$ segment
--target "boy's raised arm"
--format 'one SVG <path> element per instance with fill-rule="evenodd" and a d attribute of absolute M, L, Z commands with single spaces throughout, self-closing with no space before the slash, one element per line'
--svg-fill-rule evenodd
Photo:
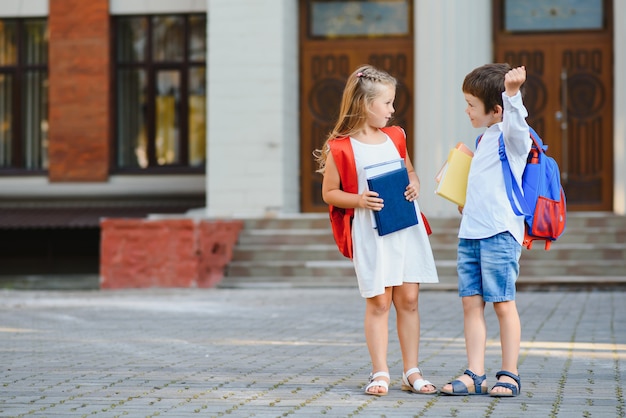
<path fill-rule="evenodd" d="M 526 80 L 526 70 L 524 66 L 522 66 L 515 68 L 511 69 L 505 76 L 505 91 L 508 97 L 512 97 L 516 95 L 519 91 L 521 86 Z"/>

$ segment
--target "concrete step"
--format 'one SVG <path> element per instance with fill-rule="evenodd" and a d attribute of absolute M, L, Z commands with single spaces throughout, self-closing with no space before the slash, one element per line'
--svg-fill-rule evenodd
<path fill-rule="evenodd" d="M 328 287 L 341 287 L 358 289 L 356 277 L 347 276 L 277 277 L 272 276 L 236 277 L 232 276 L 224 279 L 217 287 L 224 288 L 285 288 Z M 620 289 L 626 288 L 626 280 L 623 275 L 615 276 L 586 276 L 582 275 L 572 276 L 553 276 L 541 277 L 520 275 L 516 284 L 517 290 L 534 291 L 565 290 Z M 457 291 L 457 276 L 439 276 L 439 284 L 423 284 L 419 287 L 423 290 Z"/>
<path fill-rule="evenodd" d="M 250 277 L 274 277 L 278 278 L 287 277 L 321 277 L 326 276 L 337 277 L 354 276 L 354 269 L 351 260 L 275 260 L 273 261 L 248 261 L 233 262 L 229 265 L 227 276 Z M 527 276 L 545 277 L 550 276 L 577 276 L 581 275 L 588 276 L 626 276 L 626 263 L 622 260 L 587 259 L 583 260 L 529 260 L 522 258 L 520 262 L 520 274 Z M 436 263 L 438 274 L 452 276 L 456 275 L 456 260 L 442 260 L 436 259 Z"/>
<path fill-rule="evenodd" d="M 265 229 L 308 229 L 329 228 L 329 216 L 325 213 L 317 213 L 313 214 L 303 214 L 283 215 L 271 218 L 262 218 L 248 219 L 244 220 L 245 225 L 244 230 Z M 603 227 L 617 228 L 626 229 L 626 217 L 613 214 L 609 212 L 570 212 L 567 216 L 567 229 L 574 228 Z M 460 221 L 460 217 L 429 217 L 428 218 L 430 224 L 435 232 L 439 228 L 458 228 Z"/>
<path fill-rule="evenodd" d="M 239 238 L 239 244 L 243 246 L 248 245 L 260 245 L 275 244 L 294 245 L 323 244 L 334 245 L 331 228 L 327 226 L 314 229 L 289 229 L 277 228 L 264 230 L 260 229 L 250 230 L 243 230 Z M 615 227 L 568 227 L 565 233 L 554 243 L 552 249 L 564 244 L 585 243 L 626 243 L 626 227 L 622 229 Z M 454 228 L 442 228 L 436 229 L 430 239 L 432 245 L 441 244 L 458 244 L 458 226 Z"/>
<path fill-rule="evenodd" d="M 356 282 L 352 262 L 341 255 L 334 244 L 327 214 L 305 214 L 278 218 L 245 220 L 233 258 L 226 271 L 222 286 L 267 284 L 272 283 L 279 285 L 332 285 L 353 286 Z M 527 282 L 529 286 L 550 285 L 554 282 L 565 283 L 565 278 L 571 278 L 571 283 L 581 286 L 590 277 L 594 278 L 593 283 L 613 283 L 617 277 L 626 282 L 626 217 L 605 213 L 577 213 L 568 214 L 567 232 L 547 252 L 538 244 L 531 250 L 523 250 L 520 262 L 520 277 L 518 287 Z M 434 232 L 430 238 L 441 282 L 450 287 L 456 287 L 456 254 L 457 236 L 460 218 L 456 217 L 440 218 L 428 218 Z"/>
<path fill-rule="evenodd" d="M 256 261 L 263 262 L 268 261 L 289 260 L 293 261 L 340 260 L 345 259 L 338 251 L 334 243 L 316 244 L 264 244 L 242 245 L 235 247 L 233 265 L 245 261 L 249 262 Z M 530 260 L 553 260 L 557 262 L 561 260 L 626 260 L 626 245 L 619 243 L 563 243 L 559 242 L 553 244 L 549 251 L 544 250 L 541 246 L 537 245 L 530 250 L 523 249 L 521 260 Z M 457 253 L 457 244 L 431 244 L 435 259 L 456 259 Z"/>

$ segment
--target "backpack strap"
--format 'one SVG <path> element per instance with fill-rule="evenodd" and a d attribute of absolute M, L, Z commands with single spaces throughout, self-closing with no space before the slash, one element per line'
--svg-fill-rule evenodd
<path fill-rule="evenodd" d="M 352 148 L 349 137 L 342 137 L 329 141 L 330 150 L 338 170 L 340 178 L 340 185 L 341 189 L 347 192 L 354 193 L 358 193 L 358 182 L 354 157 Z M 329 213 L 333 235 L 339 249 L 344 256 L 353 259 L 351 230 L 352 220 L 354 216 L 354 208 L 340 208 L 329 204 Z"/>
<path fill-rule="evenodd" d="M 334 160 L 339 172 L 341 185 L 341 189 L 350 193 L 357 193 L 358 189 L 358 182 L 354 154 L 349 137 L 342 137 L 334 139 L 329 142 L 330 149 Z"/>
<path fill-rule="evenodd" d="M 515 179 L 506 155 L 502 133 L 499 138 L 499 153 L 505 186 L 506 192 L 513 211 L 517 216 L 529 216 L 533 213 L 524 198 L 523 193 L 518 183 Z M 515 194 L 515 200 L 513 197 Z"/>
<path fill-rule="evenodd" d="M 503 177 L 505 184 L 505 189 L 513 211 L 518 216 L 530 216 L 532 211 L 525 200 L 521 189 L 518 183 L 515 179 L 506 155 L 505 147 L 502 133 L 501 133 L 498 140 L 499 144 L 499 155 L 501 162 Z M 534 144 L 540 152 L 545 152 L 546 147 L 543 144 L 534 130 L 529 126 L 530 135 Z M 483 133 L 476 138 L 475 144 L 475 148 L 477 148 L 482 138 Z"/>
<path fill-rule="evenodd" d="M 405 131 L 401 127 L 397 126 L 391 126 L 380 129 L 389 136 L 398 150 L 401 158 L 404 159 L 406 158 L 406 153 L 407 149 L 406 146 L 406 138 Z"/>

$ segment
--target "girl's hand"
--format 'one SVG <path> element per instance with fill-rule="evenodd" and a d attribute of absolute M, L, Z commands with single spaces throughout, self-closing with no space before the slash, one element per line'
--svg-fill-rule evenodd
<path fill-rule="evenodd" d="M 410 183 L 406 188 L 404 195 L 406 199 L 407 200 L 412 202 L 416 200 L 419 196 L 419 183 Z"/>
<path fill-rule="evenodd" d="M 372 210 L 379 211 L 383 208 L 384 204 L 383 203 L 383 199 L 379 198 L 377 193 L 373 191 L 366 191 L 360 195 L 359 200 L 359 205 L 358 207 Z"/>

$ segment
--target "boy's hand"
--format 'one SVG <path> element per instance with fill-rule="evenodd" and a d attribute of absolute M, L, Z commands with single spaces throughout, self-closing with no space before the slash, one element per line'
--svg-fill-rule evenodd
<path fill-rule="evenodd" d="M 525 82 L 526 78 L 526 70 L 524 66 L 522 66 L 515 68 L 511 69 L 505 76 L 505 82 L 504 80 L 506 94 L 510 97 L 514 96 L 519 92 L 521 85 Z"/>

